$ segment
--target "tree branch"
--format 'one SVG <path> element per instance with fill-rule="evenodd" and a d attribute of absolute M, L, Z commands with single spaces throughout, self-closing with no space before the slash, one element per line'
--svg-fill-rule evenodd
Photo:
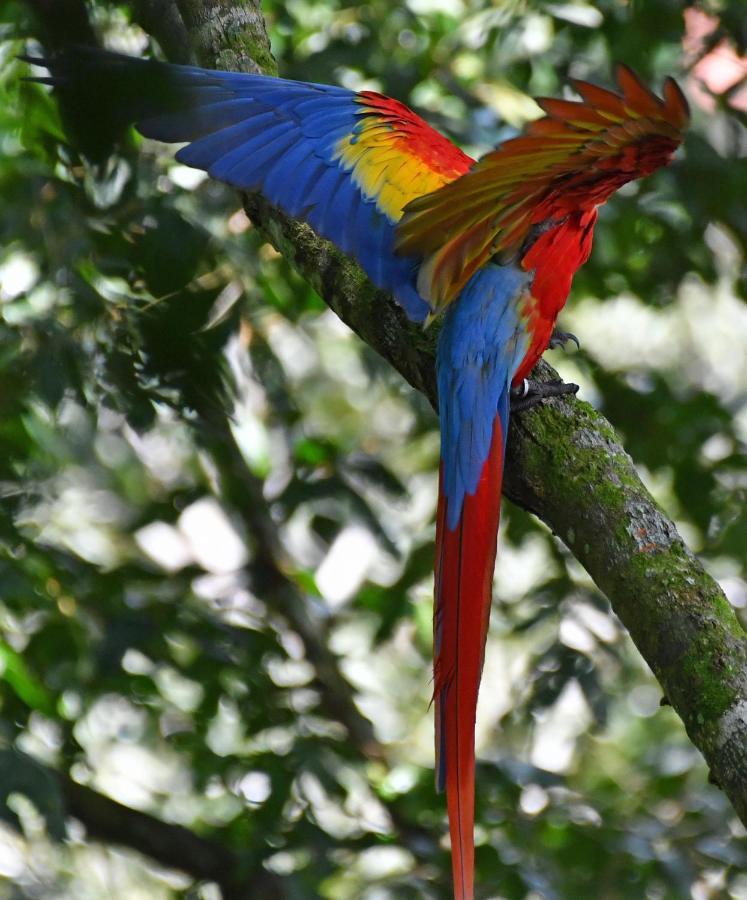
<path fill-rule="evenodd" d="M 277 73 L 277 66 L 271 51 L 260 3 L 253 0 L 176 0 L 189 36 L 192 48 L 203 65 L 235 71 Z"/>
<path fill-rule="evenodd" d="M 506 494 L 523 507 L 535 512 L 566 544 L 608 599 L 664 690 L 665 697 L 683 719 L 689 737 L 706 758 L 713 780 L 725 791 L 742 821 L 747 825 L 747 637 L 720 586 L 706 572 L 644 486 L 610 423 L 589 405 L 575 399 L 555 400 L 544 409 L 516 415 L 509 437 L 509 462 L 505 483 Z M 542 372 L 556 374 L 545 364 Z"/>
<path fill-rule="evenodd" d="M 584 403 L 566 398 L 513 417 L 505 479 L 505 494 L 546 522 L 573 552 L 608 598 L 683 721 L 693 743 L 702 751 L 717 783 L 725 790 L 742 821 L 747 825 L 747 638 L 720 587 L 708 576 L 643 485 L 608 421 Z M 387 294 L 375 290 L 358 267 L 307 228 L 280 214 L 257 196 L 245 198 L 247 212 L 266 237 L 319 292 L 331 308 L 434 404 L 436 392 L 433 365 L 434 333 L 415 328 Z M 224 61 L 219 49 L 226 34 L 238 69 L 256 71 L 244 61 L 247 53 L 263 66 L 271 53 L 257 0 L 236 4 L 228 0 L 179 0 L 191 41 L 202 63 L 216 65 Z M 543 363 L 534 375 L 547 380 L 553 371 Z"/>
<path fill-rule="evenodd" d="M 352 743 L 360 753 L 372 759 L 383 759 L 383 749 L 375 737 L 370 721 L 357 709 L 353 689 L 341 673 L 337 657 L 329 648 L 325 626 L 310 613 L 309 598 L 287 573 L 291 570 L 277 535 L 277 529 L 269 514 L 262 492 L 262 483 L 246 465 L 223 410 L 207 403 L 197 410 L 204 427 L 199 429 L 198 439 L 210 454 L 217 469 L 220 483 L 220 497 L 241 520 L 254 545 L 250 570 L 256 595 L 266 598 L 272 609 L 284 617 L 303 640 L 307 659 L 314 666 L 319 683 L 322 708 L 329 717 L 344 725 Z"/>
<path fill-rule="evenodd" d="M 136 0 L 132 5 L 133 18 L 147 34 L 155 37 L 167 58 L 176 64 L 194 65 L 196 62 L 185 26 L 174 0 Z"/>
<path fill-rule="evenodd" d="M 81 821 L 92 837 L 103 842 L 117 844 L 134 849 L 168 867 L 186 872 L 196 879 L 217 882 L 226 900 L 250 895 L 275 900 L 285 896 L 281 878 L 259 867 L 249 859 L 233 852 L 215 841 L 198 836 L 186 828 L 165 822 L 151 815 L 134 810 L 76 782 L 65 774 L 48 770 L 58 783 L 68 813 Z"/>

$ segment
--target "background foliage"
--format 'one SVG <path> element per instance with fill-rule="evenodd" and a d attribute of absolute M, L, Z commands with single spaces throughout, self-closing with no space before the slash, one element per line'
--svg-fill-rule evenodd
<path fill-rule="evenodd" d="M 9 2 L 2 10 L 0 140 L 0 734 L 0 897 L 217 897 L 219 888 L 185 855 L 179 872 L 124 847 L 140 847 L 125 815 L 114 847 L 100 819 L 67 815 L 71 784 L 84 784 L 150 816 L 169 842 L 182 824 L 205 842 L 204 851 L 233 850 L 243 885 L 267 871 L 279 897 L 447 897 L 450 884 L 443 801 L 433 791 L 429 672 L 433 520 L 438 442 L 433 412 L 328 312 L 318 297 L 253 232 L 234 193 L 173 162 L 170 149 L 132 137 L 98 168 L 86 165 L 67 142 L 55 102 L 45 88 L 20 82 L 28 67 L 13 58 L 41 35 L 27 6 Z M 747 898 L 745 833 L 721 796 L 605 602 L 561 544 L 527 513 L 506 508 L 479 726 L 478 879 L 484 898 Z M 701 90 L 686 150 L 675 167 L 623 192 L 603 211 L 593 258 L 578 277 L 564 324 L 580 336 L 583 350 L 553 361 L 617 426 L 653 490 L 739 610 L 747 607 L 745 442 L 747 429 L 747 314 L 742 273 L 747 231 L 744 108 L 736 91 L 710 99 Z M 528 94 L 559 94 L 570 75 L 608 82 L 613 59 L 623 59 L 658 85 L 671 72 L 694 91 L 692 45 L 679 2 L 565 3 L 414 0 L 402 5 L 295 0 L 264 5 L 280 72 L 289 77 L 380 89 L 410 103 L 472 152 L 482 152 L 537 112 Z M 134 53 L 161 52 L 139 25 L 145 4 L 92 2 L 90 18 L 108 46 Z M 707 6 L 721 21 L 705 49 L 746 51 L 747 13 L 739 0 Z M 225 896 L 243 896 L 217 875 Z"/>

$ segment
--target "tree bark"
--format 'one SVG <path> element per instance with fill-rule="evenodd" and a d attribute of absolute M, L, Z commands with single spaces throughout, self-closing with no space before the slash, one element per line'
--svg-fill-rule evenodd
<path fill-rule="evenodd" d="M 576 556 L 608 599 L 663 688 L 665 696 L 683 720 L 689 737 L 705 756 L 714 781 L 723 788 L 742 821 L 747 825 L 747 637 L 718 584 L 707 574 L 642 483 L 610 424 L 587 404 L 568 397 L 512 417 L 504 489 L 507 496 L 542 519 Z M 313 286 L 332 309 L 435 405 L 434 353 L 436 328 L 424 331 L 410 323 L 390 296 L 375 289 L 357 266 L 306 227 L 287 218 L 255 195 L 245 197 L 246 211 L 265 236 Z M 257 0 L 179 0 L 194 51 L 205 65 L 220 65 L 224 38 L 235 56 L 237 70 L 257 71 L 246 59 L 250 55 L 265 72 L 276 72 Z M 557 375 L 543 362 L 533 375 L 543 381 Z"/>
<path fill-rule="evenodd" d="M 251 0 L 176 0 L 189 36 L 191 46 L 202 65 L 235 71 L 277 73 L 277 65 L 272 55 L 260 4 Z"/>

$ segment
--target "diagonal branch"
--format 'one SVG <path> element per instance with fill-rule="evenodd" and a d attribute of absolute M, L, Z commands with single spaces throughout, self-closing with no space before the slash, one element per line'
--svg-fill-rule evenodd
<path fill-rule="evenodd" d="M 275 900 L 286 895 L 279 877 L 261 868 L 248 854 L 240 855 L 211 839 L 199 836 L 184 827 L 165 822 L 149 814 L 134 810 L 74 781 L 69 775 L 51 770 L 34 761 L 32 765 L 56 781 L 65 803 L 66 812 L 82 822 L 92 837 L 103 842 L 121 845 L 137 850 L 167 867 L 184 871 L 199 881 L 213 881 L 219 885 L 224 898 L 249 897 L 250 885 L 254 896 Z"/>
<path fill-rule="evenodd" d="M 189 35 L 191 47 L 203 65 L 237 71 L 277 73 L 277 67 L 271 51 L 260 3 L 253 0 L 175 0 Z"/>

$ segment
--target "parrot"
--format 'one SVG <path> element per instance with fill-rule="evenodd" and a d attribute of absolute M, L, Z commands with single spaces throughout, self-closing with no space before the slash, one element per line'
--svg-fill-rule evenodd
<path fill-rule="evenodd" d="M 301 221 L 355 259 L 375 286 L 391 293 L 409 319 L 424 325 L 442 315 L 435 354 L 441 439 L 434 575 L 433 649 L 436 786 L 446 794 L 455 900 L 473 900 L 474 890 L 475 721 L 492 595 L 504 462 L 510 415 L 528 389 L 536 402 L 544 397 L 542 386 L 529 383 L 529 373 L 553 339 L 556 320 L 567 299 L 575 271 L 589 258 L 599 207 L 624 185 L 670 163 L 689 123 L 688 103 L 674 79 L 666 78 L 660 98 L 624 63 L 616 67 L 617 91 L 580 80 L 570 81 L 579 99 L 536 98 L 543 115 L 475 161 L 404 104 L 374 91 L 170 64 L 92 48 L 76 48 L 50 58 L 24 57 L 50 74 L 32 79 L 90 98 L 89 116 L 107 113 L 133 124 L 147 138 L 183 144 L 175 159 L 242 191 L 261 193 L 274 207 Z M 548 387 L 547 396 L 575 386 Z"/>

